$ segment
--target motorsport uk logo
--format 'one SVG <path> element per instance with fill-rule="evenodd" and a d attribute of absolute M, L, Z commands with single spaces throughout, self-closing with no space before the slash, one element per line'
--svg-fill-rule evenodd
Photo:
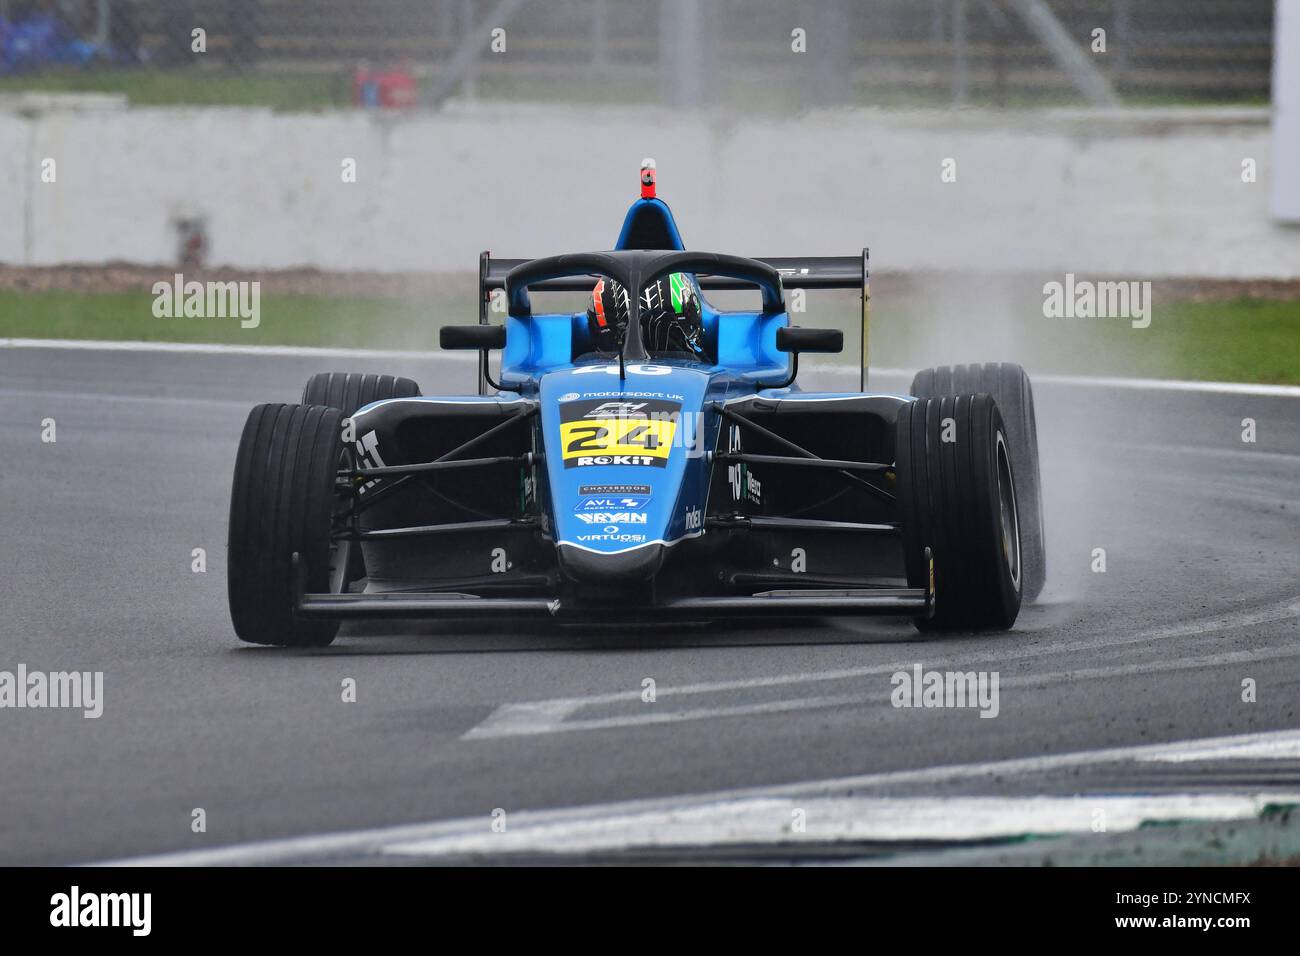
<path fill-rule="evenodd" d="M 0 670 L 0 708 L 27 709 L 82 709 L 84 717 L 90 719 L 99 718 L 103 712 L 103 672 L 55 671 L 49 672 L 29 671 L 25 664 L 19 664 L 15 671 Z"/>
<path fill-rule="evenodd" d="M 57 928 L 95 927 L 100 928 L 125 927 L 131 929 L 134 936 L 148 936 L 151 931 L 151 915 L 152 901 L 150 893 L 82 893 L 78 885 L 73 885 L 68 893 L 57 893 L 51 896 L 50 925 Z"/>

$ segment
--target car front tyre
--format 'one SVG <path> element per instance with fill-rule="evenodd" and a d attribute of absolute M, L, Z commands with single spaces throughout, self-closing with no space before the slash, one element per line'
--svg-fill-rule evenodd
<path fill-rule="evenodd" d="M 930 548 L 934 559 L 935 615 L 915 620 L 921 630 L 994 630 L 1011 628 L 1022 604 L 1025 570 L 1021 527 L 1012 462 L 1012 444 L 995 401 L 987 394 L 918 399 L 901 407 L 896 426 L 896 485 L 909 587 L 925 588 L 930 575 L 924 549 Z"/>
<path fill-rule="evenodd" d="M 227 563 L 229 605 L 236 635 L 245 642 L 294 647 L 329 645 L 337 633 L 339 623 L 301 620 L 295 615 L 296 573 L 302 574 L 306 592 L 329 591 L 331 555 L 331 527 L 336 498 L 336 476 L 342 454 L 341 411 L 323 406 L 263 404 L 251 410 L 241 437 L 232 486 Z M 302 567 L 296 572 L 292 559 L 296 553 Z"/>

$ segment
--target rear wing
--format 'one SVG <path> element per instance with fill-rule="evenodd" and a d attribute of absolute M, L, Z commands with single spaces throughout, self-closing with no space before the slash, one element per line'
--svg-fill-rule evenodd
<path fill-rule="evenodd" d="M 816 257 L 760 257 L 756 260 L 772 267 L 781 274 L 783 286 L 788 289 L 861 289 L 868 280 L 868 250 L 864 249 L 860 256 Z M 486 303 L 492 291 L 504 288 L 505 277 L 514 268 L 532 260 L 524 259 L 494 259 L 485 250 L 480 257 L 480 294 Z M 578 277 L 538 282 L 530 287 L 536 291 L 589 292 L 593 283 Z M 696 276 L 703 291 L 741 290 L 752 287 L 750 283 L 722 277 L 702 275 Z"/>
<path fill-rule="evenodd" d="M 756 260 L 775 269 L 781 276 L 783 288 L 790 289 L 826 290 L 847 289 L 860 290 L 862 323 L 861 346 L 860 389 L 865 390 L 868 360 L 869 286 L 868 250 L 864 248 L 860 256 L 816 257 L 782 257 L 760 258 Z M 487 325 L 494 292 L 504 289 L 506 277 L 511 270 L 530 261 L 526 259 L 495 259 L 485 250 L 479 257 L 479 323 Z M 529 287 L 535 291 L 568 292 L 589 292 L 594 284 L 591 280 L 580 277 L 538 281 Z M 724 277 L 696 274 L 702 291 L 726 291 L 753 288 L 751 283 Z M 487 382 L 480 380 L 480 392 L 486 395 Z"/>

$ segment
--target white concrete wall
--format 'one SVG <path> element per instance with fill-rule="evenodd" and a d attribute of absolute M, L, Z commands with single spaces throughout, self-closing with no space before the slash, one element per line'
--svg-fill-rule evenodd
<path fill-rule="evenodd" d="M 931 268 L 1068 271 L 1153 276 L 1300 277 L 1300 231 L 1270 220 L 1270 133 L 1265 112 L 1149 115 L 1110 120 L 1098 116 L 1019 114 L 1007 121 L 980 114 L 816 114 L 788 120 L 733 123 L 703 115 L 486 106 L 472 112 L 398 116 L 357 113 L 285 114 L 239 109 L 54 110 L 27 116 L 0 112 L 0 261 L 41 265 L 98 262 L 171 263 L 176 253 L 175 218 L 206 216 L 213 264 L 251 269 L 312 266 L 328 270 L 469 271 L 484 247 L 505 257 L 609 247 L 636 189 L 639 160 L 650 155 L 658 161 L 661 195 L 672 205 L 689 246 L 754 255 L 850 254 L 869 244 L 876 270 Z M 342 158 L 357 159 L 358 183 L 341 183 Z M 57 160 L 57 183 L 40 183 L 40 161 Z M 1242 183 L 1242 159 L 1257 161 L 1258 183 Z M 941 182 L 941 161 L 957 160 L 957 183 Z"/>
<path fill-rule="evenodd" d="M 1275 12 L 1275 51 L 1273 77 L 1274 145 L 1273 212 L 1279 220 L 1300 225 L 1300 0 L 1278 0 Z"/>

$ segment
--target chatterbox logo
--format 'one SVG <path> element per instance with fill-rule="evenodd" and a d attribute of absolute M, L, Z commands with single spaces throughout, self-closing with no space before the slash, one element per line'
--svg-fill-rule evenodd
<path fill-rule="evenodd" d="M 151 931 L 151 893 L 138 893 L 82 892 L 78 885 L 73 885 L 67 893 L 56 893 L 51 898 L 50 925 L 57 928 L 129 928 L 134 936 L 148 936 Z"/>

